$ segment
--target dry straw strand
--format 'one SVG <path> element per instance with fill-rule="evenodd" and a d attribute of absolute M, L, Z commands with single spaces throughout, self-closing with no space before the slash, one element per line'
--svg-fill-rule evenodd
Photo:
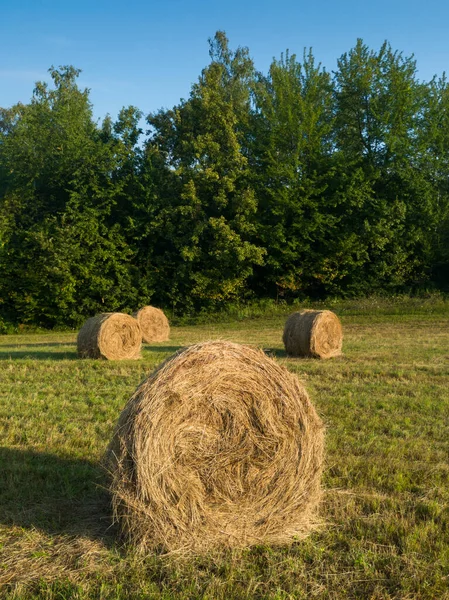
<path fill-rule="evenodd" d="M 142 551 L 161 550 L 170 553 L 202 553 L 216 548 L 243 547 L 261 543 L 282 544 L 304 537 L 316 526 L 323 456 L 323 425 L 298 378 L 260 350 L 224 341 L 199 343 L 181 351 L 166 361 L 141 384 L 123 410 L 106 455 L 114 515 L 126 537 Z"/>
<path fill-rule="evenodd" d="M 151 306 L 145 306 L 133 314 L 139 323 L 142 333 L 143 341 L 147 343 L 168 341 L 170 333 L 170 326 L 167 318 L 162 310 Z"/>
<path fill-rule="evenodd" d="M 141 352 L 142 335 L 139 324 L 134 318 L 129 315 L 121 313 L 101 313 L 87 320 L 79 332 L 77 339 L 77 349 L 79 358 L 102 358 L 112 360 L 133 359 L 137 359 L 141 357 L 140 350 Z"/>
<path fill-rule="evenodd" d="M 341 323 L 336 315 L 332 311 L 326 310 L 310 310 L 306 309 L 295 313 L 289 316 L 286 322 L 283 334 L 283 341 L 287 354 L 291 356 L 302 357 L 312 357 L 325 359 L 341 355 L 342 351 L 342 344 L 343 336 Z"/>

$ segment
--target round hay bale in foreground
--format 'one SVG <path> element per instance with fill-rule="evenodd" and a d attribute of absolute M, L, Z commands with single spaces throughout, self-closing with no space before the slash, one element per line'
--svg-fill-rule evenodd
<path fill-rule="evenodd" d="M 170 329 L 168 320 L 162 310 L 151 306 L 146 306 L 132 314 L 137 320 L 141 328 L 143 341 L 147 343 L 167 341 L 169 340 Z"/>
<path fill-rule="evenodd" d="M 329 358 L 341 355 L 343 335 L 341 324 L 337 316 L 332 312 L 328 310 L 306 310 L 308 309 L 291 314 L 288 318 L 286 322 L 283 334 L 283 342 L 288 355 L 302 357 Z"/>
<path fill-rule="evenodd" d="M 127 539 L 144 551 L 162 550 L 166 552 L 199 553 L 222 547 L 244 547 L 259 543 L 282 544 L 304 537 L 317 523 L 316 512 L 320 497 L 324 431 L 322 423 L 297 377 L 260 350 L 228 342 L 216 341 L 194 345 L 169 358 L 141 384 L 123 410 L 106 455 L 106 466 L 109 472 L 114 515 Z"/>
<path fill-rule="evenodd" d="M 142 336 L 138 322 L 134 318 L 129 315 L 121 313 L 102 313 L 88 319 L 79 332 L 77 339 L 77 349 L 79 358 L 101 358 L 113 360 L 130 359 L 137 359 L 141 357 L 140 353 L 142 340 Z"/>

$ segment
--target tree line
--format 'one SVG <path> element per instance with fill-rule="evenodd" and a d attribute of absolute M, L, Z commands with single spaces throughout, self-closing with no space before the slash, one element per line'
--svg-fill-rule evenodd
<path fill-rule="evenodd" d="M 210 61 L 192 87 L 188 98 L 172 108 L 147 115 L 147 132 L 140 127 L 142 112 L 134 106 L 123 108 L 114 122 L 109 115 L 100 122 L 94 121 L 89 93 L 76 85 L 80 71 L 72 66 L 49 69 L 52 83 L 37 82 L 31 101 L 0 110 L 0 312 L 7 321 L 48 325 L 77 325 L 86 317 L 102 311 L 134 309 L 148 303 L 184 312 L 218 309 L 227 302 L 261 298 L 327 297 L 446 285 L 449 272 L 449 88 L 445 75 L 424 83 L 418 79 L 415 59 L 393 50 L 387 42 L 376 52 L 360 41 L 339 59 L 333 74 L 316 62 L 311 50 L 300 59 L 287 52 L 272 62 L 267 75 L 256 70 L 247 48 L 230 49 L 225 33 L 218 31 L 210 41 Z"/>

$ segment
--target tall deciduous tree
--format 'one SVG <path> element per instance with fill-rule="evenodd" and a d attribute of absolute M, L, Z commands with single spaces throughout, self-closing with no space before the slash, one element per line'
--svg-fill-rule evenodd
<path fill-rule="evenodd" d="M 133 308 L 150 302 L 185 310 L 218 306 L 230 300 L 257 296 L 354 294 L 426 284 L 430 278 L 444 286 L 449 272 L 449 88 L 445 76 L 425 84 L 418 80 L 414 57 L 405 57 L 386 43 L 376 52 L 360 41 L 340 58 L 333 77 L 317 64 L 310 50 L 300 62 L 288 52 L 271 64 L 268 75 L 257 74 L 246 48 L 230 49 L 225 33 L 219 31 L 210 42 L 210 62 L 192 88 L 189 97 L 170 110 L 162 110 L 146 118 L 152 130 L 142 142 L 141 113 L 136 107 L 123 108 L 115 122 L 108 115 L 100 125 L 93 120 L 88 90 L 78 89 L 78 70 L 71 66 L 50 69 L 51 83 L 37 83 L 31 102 L 0 110 L 0 314 L 14 320 L 46 325 L 75 324 L 96 311 Z"/>
<path fill-rule="evenodd" d="M 0 203 L 0 213 L 3 223 L 7 220 L 0 250 L 0 297 L 5 311 L 12 319 L 48 325 L 78 323 L 93 310 L 116 309 L 127 304 L 134 293 L 131 273 L 131 254 L 124 239 L 120 223 L 112 223 L 110 218 L 117 200 L 117 184 L 113 178 L 117 162 L 113 146 L 105 141 L 93 120 L 88 90 L 79 90 L 76 81 L 80 71 L 72 67 L 50 68 L 54 87 L 37 82 L 31 103 L 16 107 L 3 127 L 0 155 L 3 194 Z"/>
<path fill-rule="evenodd" d="M 425 177 L 431 189 L 432 222 L 424 224 L 430 247 L 430 265 L 433 278 L 438 285 L 442 285 L 447 288 L 449 280 L 449 135 L 449 86 L 445 73 L 439 78 L 435 77 L 424 89 L 425 93 L 422 111 L 418 129 L 418 140 L 419 144 L 414 161 L 417 171 Z"/>
<path fill-rule="evenodd" d="M 339 59 L 335 75 L 336 91 L 336 136 L 342 180 L 340 191 L 348 199 L 342 228 L 356 237 L 363 264 L 351 274 L 348 284 L 359 290 L 400 285 L 413 282 L 423 276 L 423 266 L 428 248 L 422 229 L 428 227 L 431 211 L 431 190 L 414 161 L 418 151 L 416 143 L 416 128 L 422 106 L 423 87 L 416 78 L 416 64 L 412 57 L 406 58 L 400 53 L 393 51 L 388 43 L 384 43 L 378 52 L 371 50 L 359 39 L 354 48 Z"/>
<path fill-rule="evenodd" d="M 259 205 L 258 217 L 260 238 L 267 251 L 266 266 L 259 270 L 259 281 L 255 284 L 272 293 L 304 293 L 320 286 L 333 275 L 328 264 L 330 257 L 328 244 L 334 235 L 335 219 L 327 191 L 332 173 L 332 129 L 333 121 L 332 88 L 329 74 L 316 64 L 312 52 L 304 53 L 303 63 L 298 62 L 295 55 L 286 54 L 272 63 L 267 78 L 260 74 L 254 89 L 255 114 L 254 121 L 253 166 Z"/>
<path fill-rule="evenodd" d="M 159 281 L 157 289 L 163 299 L 183 305 L 201 306 L 216 305 L 226 300 L 239 297 L 244 293 L 245 283 L 255 264 L 261 264 L 264 250 L 252 242 L 255 227 L 256 199 L 252 188 L 248 160 L 244 153 L 244 135 L 242 129 L 249 118 L 250 100 L 249 82 L 253 72 L 253 66 L 246 49 L 229 50 L 227 37 L 219 31 L 210 43 L 211 62 L 192 89 L 189 99 L 169 111 L 162 111 L 147 118 L 154 132 L 146 152 L 155 160 L 162 156 L 165 163 L 165 184 L 161 185 L 160 206 L 155 216 L 152 234 L 154 241 L 152 264 Z"/>

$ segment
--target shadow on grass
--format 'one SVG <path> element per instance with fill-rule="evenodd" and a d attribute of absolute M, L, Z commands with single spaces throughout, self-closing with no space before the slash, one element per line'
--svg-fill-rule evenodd
<path fill-rule="evenodd" d="M 77 359 L 77 355 L 76 350 L 65 350 L 62 348 L 74 348 L 74 342 L 40 342 L 38 343 L 10 344 L 0 345 L 0 361 L 21 359 L 44 360 L 73 360 Z M 46 351 L 45 348 L 58 348 L 58 350 L 52 350 Z"/>
<path fill-rule="evenodd" d="M 0 344 L 0 349 L 6 348 L 11 349 L 16 349 L 32 347 L 54 347 L 69 346 L 73 346 L 75 342 L 41 342 L 37 343 L 7 344 Z"/>
<path fill-rule="evenodd" d="M 263 348 L 264 353 L 270 357 L 279 359 L 292 358 L 286 353 L 285 349 L 273 348 Z"/>
<path fill-rule="evenodd" d="M 159 353 L 174 353 L 186 347 L 184 346 L 157 346 L 146 343 L 144 344 L 143 345 L 143 349 L 146 351 L 154 352 Z"/>
<path fill-rule="evenodd" d="M 74 360 L 78 359 L 76 352 L 51 352 L 35 351 L 31 350 L 29 351 L 5 352 L 3 353 L 0 347 L 0 361 L 6 361 L 20 359 L 43 360 L 53 360 L 57 361 L 66 360 Z"/>
<path fill-rule="evenodd" d="M 80 535 L 103 542 L 110 547 L 116 538 L 116 529 L 112 527 L 109 495 L 105 488 L 106 482 L 105 474 L 100 465 L 81 459 L 68 459 L 45 453 L 0 447 L 0 468 L 2 483 L 0 487 L 0 522 L 5 525 L 13 525 L 26 528 L 37 528 L 53 535 L 67 534 L 72 535 Z"/>

